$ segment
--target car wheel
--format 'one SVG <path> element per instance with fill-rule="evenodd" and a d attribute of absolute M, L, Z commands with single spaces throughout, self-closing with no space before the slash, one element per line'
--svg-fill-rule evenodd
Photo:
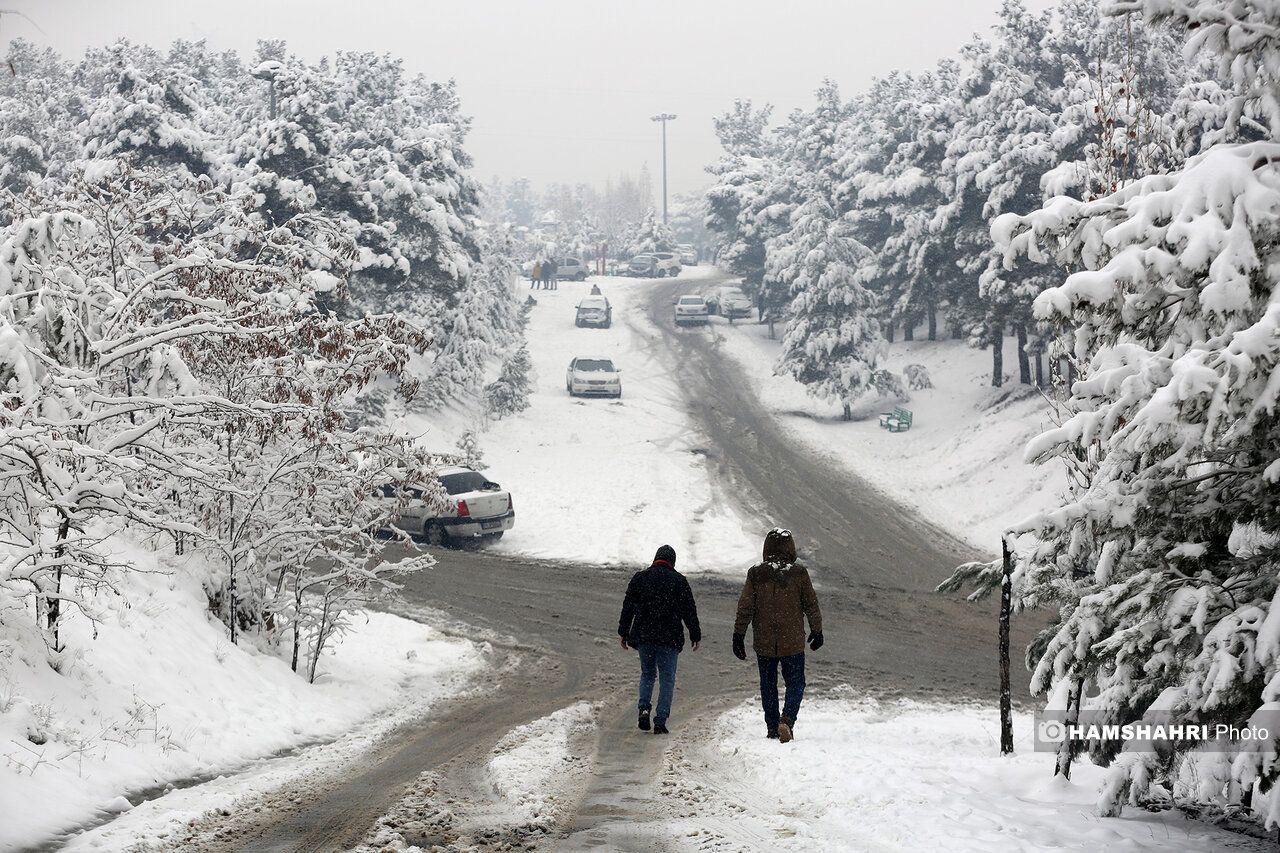
<path fill-rule="evenodd" d="M 447 544 L 448 536 L 444 529 L 443 525 L 430 521 L 426 521 L 423 527 L 422 536 L 426 543 L 431 546 L 440 547 Z"/>
<path fill-rule="evenodd" d="M 576 276 L 576 280 L 580 282 L 585 281 L 586 277 L 587 277 L 585 272 L 581 272 Z"/>

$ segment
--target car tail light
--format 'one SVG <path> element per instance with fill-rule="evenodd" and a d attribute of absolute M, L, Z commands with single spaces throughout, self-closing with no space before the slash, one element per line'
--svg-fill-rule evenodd
<path fill-rule="evenodd" d="M 508 512 L 513 511 L 514 507 L 513 504 L 513 500 L 512 496 L 508 493 Z"/>
<path fill-rule="evenodd" d="M 469 517 L 470 513 L 466 500 L 460 499 L 458 502 L 458 517 Z"/>

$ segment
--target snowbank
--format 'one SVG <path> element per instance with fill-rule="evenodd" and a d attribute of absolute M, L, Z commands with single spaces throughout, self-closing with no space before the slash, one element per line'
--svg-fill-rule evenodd
<path fill-rule="evenodd" d="M 504 806 L 508 823 L 551 826 L 559 810 L 564 807 L 563 797 L 591 770 L 591 755 L 583 754 L 580 741 L 596 732 L 596 711 L 590 703 L 580 702 L 540 719 L 512 730 L 495 745 L 493 756 L 486 766 L 487 777 Z"/>
<path fill-rule="evenodd" d="M 1178 812 L 1151 813 L 1133 808 L 1117 819 L 1099 818 L 1093 805 L 1103 770 L 1085 762 L 1076 763 L 1071 782 L 1052 777 L 1053 755 L 1031 752 L 1031 717 L 1016 717 L 1017 753 L 1006 758 L 998 755 L 998 718 L 989 710 L 908 702 L 886 703 L 837 696 L 807 700 L 798 719 L 797 739 L 788 745 L 765 739 L 758 707 L 750 703 L 720 716 L 714 736 L 673 757 L 666 784 L 689 808 L 688 827 L 678 823 L 675 836 L 695 843 L 708 825 L 751 849 L 898 851 L 945 849 L 951 851 L 1207 851 L 1224 848 L 1262 851 L 1264 844 L 1185 818 Z"/>
<path fill-rule="evenodd" d="M 143 793 L 162 792 L 168 783 L 231 772 L 256 759 L 342 734 L 365 719 L 407 702 L 420 703 L 456 690 L 485 663 L 480 646 L 444 636 L 424 625 L 384 613 L 368 613 L 322 662 L 316 685 L 291 672 L 286 661 L 246 645 L 230 645 L 224 628 L 208 618 L 205 598 L 188 559 L 167 559 L 132 545 L 117 543 L 118 556 L 150 574 L 131 574 L 121 597 L 101 601 L 106 610 L 96 638 L 86 619 L 70 619 L 63 633 L 74 654 L 60 675 L 46 665 L 42 644 L 17 631 L 9 615 L 0 624 L 0 811 L 0 848 L 37 843 L 55 834 L 133 808 Z"/>
<path fill-rule="evenodd" d="M 656 336 L 643 309 L 653 280 L 594 276 L 585 283 L 561 282 L 557 291 L 531 291 L 539 304 L 532 309 L 528 331 L 529 349 L 535 372 L 529 410 L 495 423 L 479 438 L 489 476 L 513 492 L 517 523 L 494 548 L 512 554 L 604 564 L 646 565 L 659 545 L 670 544 L 677 550 L 681 572 L 717 571 L 744 573 L 756 555 L 755 535 L 748 536 L 731 500 L 718 491 L 683 406 L 683 397 L 654 350 Z M 573 357 L 610 357 L 622 370 L 623 397 L 619 400 L 570 398 L 565 388 L 566 370 Z M 457 411 L 434 419 L 431 431 L 408 415 L 395 428 L 422 436 L 425 447 L 453 452 L 457 434 L 470 425 Z M 597 283 L 614 308 L 611 329 L 576 328 L 575 305 Z M 680 277 L 694 279 L 714 274 L 712 267 L 687 268 Z"/>
<path fill-rule="evenodd" d="M 958 537 L 986 551 L 998 552 L 1001 531 L 1036 510 L 1049 506 L 1065 486 L 1065 476 L 1059 466 L 1034 467 L 1023 463 L 1023 447 L 1033 437 L 1052 425 L 1048 404 L 1037 392 L 1016 382 L 1016 341 L 1006 340 L 1005 364 L 1015 370 L 1015 379 L 999 389 L 990 387 L 990 351 L 973 349 L 961 341 L 921 341 L 892 343 L 887 367 L 899 373 L 908 364 L 924 364 L 935 388 L 911 392 L 912 400 L 904 405 L 914 413 L 913 427 L 905 433 L 891 433 L 878 427 L 878 412 L 893 408 L 892 402 L 870 398 L 856 409 L 854 422 L 842 421 L 840 407 L 811 397 L 794 378 L 772 374 L 781 346 L 782 328 L 776 341 L 768 339 L 766 326 L 740 321 L 731 326 L 718 318 L 715 327 L 724 351 L 740 363 L 765 406 L 776 414 L 782 424 L 815 452 L 846 468 Z"/>

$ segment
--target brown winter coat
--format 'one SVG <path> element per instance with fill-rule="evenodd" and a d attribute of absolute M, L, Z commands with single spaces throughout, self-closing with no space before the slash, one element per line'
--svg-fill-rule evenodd
<path fill-rule="evenodd" d="M 795 562 L 794 540 L 790 536 L 782 537 L 771 534 L 766 538 L 763 562 L 750 569 L 739 599 L 734 629 L 734 634 L 745 634 L 748 625 L 753 625 L 753 648 L 758 655 L 769 657 L 783 657 L 804 652 L 806 636 L 804 623 L 807 616 L 810 632 L 822 632 L 822 620 L 818 601 L 807 569 Z"/>

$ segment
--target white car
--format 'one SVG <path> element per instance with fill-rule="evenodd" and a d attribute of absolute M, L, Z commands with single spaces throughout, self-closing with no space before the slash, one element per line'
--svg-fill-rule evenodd
<path fill-rule="evenodd" d="M 716 312 L 721 316 L 729 319 L 744 318 L 750 316 L 753 306 L 751 300 L 737 287 L 720 287 L 715 296 Z"/>
<path fill-rule="evenodd" d="M 654 273 L 655 277 L 676 276 L 681 270 L 681 259 L 676 253 L 668 251 L 657 251 L 649 254 L 654 260 Z"/>
<path fill-rule="evenodd" d="M 563 258 L 556 261 L 557 265 L 556 276 L 557 280 L 567 280 L 582 281 L 586 279 L 588 275 L 588 269 L 581 259 L 573 258 Z"/>
<path fill-rule="evenodd" d="M 684 295 L 675 302 L 674 321 L 677 326 L 695 323 L 700 323 L 704 324 L 709 322 L 709 313 L 706 301 L 702 296 L 692 295 Z"/>
<path fill-rule="evenodd" d="M 679 251 L 680 259 L 683 265 L 690 266 L 696 266 L 698 263 L 698 253 L 695 247 L 689 244 L 682 244 L 677 247 Z"/>
<path fill-rule="evenodd" d="M 607 358 L 579 358 L 572 359 L 566 374 L 566 389 L 571 397 L 584 396 L 604 396 L 622 398 L 621 371 Z"/>
<path fill-rule="evenodd" d="M 441 545 L 457 540 L 488 538 L 497 539 L 514 526 L 515 513 L 511 494 L 479 472 L 462 466 L 445 466 L 438 471 L 439 480 L 447 495 L 441 507 L 430 506 L 422 487 L 406 487 L 408 501 L 396 514 L 390 524 L 412 535 L 420 536 L 432 545 Z M 382 488 L 384 499 L 398 503 L 395 487 L 387 486 Z"/>

